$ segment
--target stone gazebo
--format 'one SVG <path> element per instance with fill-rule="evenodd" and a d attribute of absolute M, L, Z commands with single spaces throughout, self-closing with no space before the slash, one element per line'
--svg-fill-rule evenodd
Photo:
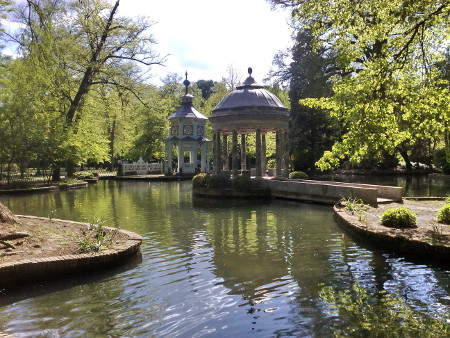
<path fill-rule="evenodd" d="M 177 147 L 178 160 L 177 169 L 178 174 L 194 174 L 198 172 L 209 172 L 209 140 L 205 138 L 205 123 L 209 119 L 193 107 L 193 96 L 188 93 L 188 87 L 190 83 L 187 79 L 187 71 L 186 74 L 186 79 L 183 83 L 186 88 L 185 95 L 182 96 L 182 105 L 172 114 L 168 118 L 170 122 L 169 137 L 165 139 L 165 151 L 166 155 L 165 172 L 166 176 L 172 174 L 172 151 L 174 146 Z"/>
<path fill-rule="evenodd" d="M 210 119 L 213 130 L 213 150 L 214 154 L 213 165 L 213 173 L 230 170 L 228 163 L 228 135 L 232 135 L 232 166 L 231 170 L 234 177 L 238 174 L 239 161 L 243 173 L 248 172 L 246 156 L 246 134 L 256 133 L 256 167 L 255 176 L 260 177 L 266 175 L 266 133 L 272 131 L 276 132 L 276 176 L 288 176 L 289 151 L 288 146 L 289 142 L 288 135 L 289 114 L 287 109 L 275 95 L 265 90 L 263 86 L 259 85 L 251 75 L 252 69 L 248 68 L 249 76 L 242 85 L 237 87 L 234 91 L 225 96 L 213 110 Z M 238 136 L 240 135 L 241 153 L 238 157 Z"/>

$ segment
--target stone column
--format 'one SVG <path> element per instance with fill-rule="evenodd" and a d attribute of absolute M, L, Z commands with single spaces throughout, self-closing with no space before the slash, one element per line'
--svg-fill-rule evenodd
<path fill-rule="evenodd" d="M 262 130 L 258 129 L 256 131 L 256 172 L 255 176 L 257 177 L 261 177 L 262 176 L 261 167 L 261 131 Z"/>
<path fill-rule="evenodd" d="M 282 175 L 282 134 L 281 130 L 277 130 L 276 133 L 276 175 L 277 177 L 281 177 Z"/>
<path fill-rule="evenodd" d="M 261 151 L 262 153 L 261 164 L 262 172 L 262 176 L 266 176 L 267 160 L 266 153 L 267 155 L 266 146 L 266 133 L 262 133 L 262 147 Z"/>
<path fill-rule="evenodd" d="M 284 177 L 288 178 L 289 176 L 289 133 L 288 131 L 284 131 L 283 134 L 283 161 L 284 173 Z"/>
<path fill-rule="evenodd" d="M 198 143 L 196 142 L 194 142 L 192 146 L 192 153 L 191 151 L 192 157 L 192 163 L 194 167 L 194 174 L 198 173 L 197 172 L 198 152 Z"/>
<path fill-rule="evenodd" d="M 167 160 L 165 170 L 165 172 L 167 175 L 172 174 L 172 141 L 167 141 L 166 144 L 166 148 Z"/>
<path fill-rule="evenodd" d="M 216 133 L 214 130 L 212 134 L 213 152 L 213 174 L 216 174 L 217 170 L 216 171 L 217 165 L 217 155 L 216 157 L 217 149 Z"/>
<path fill-rule="evenodd" d="M 241 169 L 242 171 L 246 171 L 247 170 L 246 155 L 246 136 L 245 134 L 241 134 Z"/>
<path fill-rule="evenodd" d="M 222 150 L 222 157 L 223 171 L 229 171 L 228 151 L 228 135 L 224 134 L 223 133 Z"/>
<path fill-rule="evenodd" d="M 235 130 L 233 130 L 232 135 L 232 173 L 233 177 L 236 177 L 238 174 L 238 138 L 237 131 Z"/>
<path fill-rule="evenodd" d="M 178 144 L 178 170 L 177 170 L 180 175 L 183 171 L 184 159 L 183 145 L 181 141 L 179 141 Z"/>
<path fill-rule="evenodd" d="M 220 144 L 221 146 L 220 139 L 220 132 L 214 130 L 213 135 L 213 162 L 214 160 L 213 167 L 213 172 L 214 174 L 218 174 L 221 170 L 221 149 Z"/>
<path fill-rule="evenodd" d="M 201 164 L 200 171 L 203 173 L 207 172 L 207 157 L 208 143 L 202 141 L 201 144 Z"/>

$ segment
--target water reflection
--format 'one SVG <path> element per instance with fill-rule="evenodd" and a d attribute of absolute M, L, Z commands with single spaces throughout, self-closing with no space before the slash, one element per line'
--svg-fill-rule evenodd
<path fill-rule="evenodd" d="M 1 201 L 18 213 L 46 216 L 55 210 L 56 217 L 79 220 L 95 217 L 108 219 L 110 223 L 139 233 L 145 237 L 141 250 L 142 262 L 131 265 L 115 274 L 101 273 L 68 282 L 46 284 L 32 292 L 8 292 L 3 294 L 0 303 L 0 330 L 23 336 L 45 335 L 84 336 L 104 335 L 119 336 L 153 335 L 158 336 L 247 336 L 252 333 L 261 336 L 287 335 L 306 336 L 330 336 L 329 319 L 318 296 L 321 282 L 344 290 L 357 280 L 371 291 L 399 292 L 410 303 L 443 313 L 449 309 L 450 278 L 448 270 L 429 265 L 419 264 L 354 241 L 335 224 L 330 207 L 282 201 L 218 201 L 192 198 L 190 182 L 157 183 L 131 182 L 102 182 L 87 189 L 29 196 L 3 196 Z"/>

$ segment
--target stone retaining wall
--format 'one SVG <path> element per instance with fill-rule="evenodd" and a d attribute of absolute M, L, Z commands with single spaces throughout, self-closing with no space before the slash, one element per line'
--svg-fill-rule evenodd
<path fill-rule="evenodd" d="M 270 189 L 273 197 L 285 198 L 323 203 L 328 204 L 335 204 L 343 198 L 357 198 L 362 200 L 366 203 L 375 205 L 377 204 L 378 192 L 377 188 L 373 187 L 360 187 L 352 185 L 336 184 L 333 182 L 327 181 L 327 182 L 308 180 L 283 180 L 274 179 L 270 180 L 262 180 L 263 187 Z"/>
<path fill-rule="evenodd" d="M 411 255 L 434 261 L 439 261 L 447 265 L 450 265 L 450 247 L 438 243 L 432 244 L 423 240 L 407 238 L 408 237 L 396 234 L 391 234 L 387 232 L 371 231 L 370 228 L 358 221 L 356 216 L 352 216 L 347 214 L 342 207 L 335 205 L 334 208 L 334 214 L 337 219 L 340 226 L 350 233 L 358 237 L 359 238 L 390 249 L 403 254 Z"/>
<path fill-rule="evenodd" d="M 112 248 L 95 253 L 87 253 L 61 256 L 30 259 L 17 262 L 12 262 L 0 264 L 0 288 L 37 281 L 45 279 L 53 279 L 60 276 L 82 272 L 92 271 L 95 269 L 113 265 L 122 260 L 132 256 L 139 252 L 140 245 L 142 241 L 142 237 L 135 233 L 124 230 L 117 230 L 128 238 L 125 242 Z M 24 218 L 45 219 L 40 217 L 16 215 L 17 217 Z M 75 224 L 85 224 L 77 222 L 58 220 L 60 221 Z M 106 229 L 113 230 L 113 228 L 105 227 Z"/>

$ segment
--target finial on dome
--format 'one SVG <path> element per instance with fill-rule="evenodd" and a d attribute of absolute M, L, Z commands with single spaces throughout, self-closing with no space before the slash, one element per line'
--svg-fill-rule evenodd
<path fill-rule="evenodd" d="M 190 83 L 187 78 L 188 75 L 187 70 L 185 74 L 186 78 L 183 83 L 185 86 L 186 87 L 185 92 L 186 96 L 188 93 L 188 87 L 190 84 Z"/>
<path fill-rule="evenodd" d="M 252 68 L 250 66 L 248 69 L 249 76 L 251 76 L 252 72 Z"/>

